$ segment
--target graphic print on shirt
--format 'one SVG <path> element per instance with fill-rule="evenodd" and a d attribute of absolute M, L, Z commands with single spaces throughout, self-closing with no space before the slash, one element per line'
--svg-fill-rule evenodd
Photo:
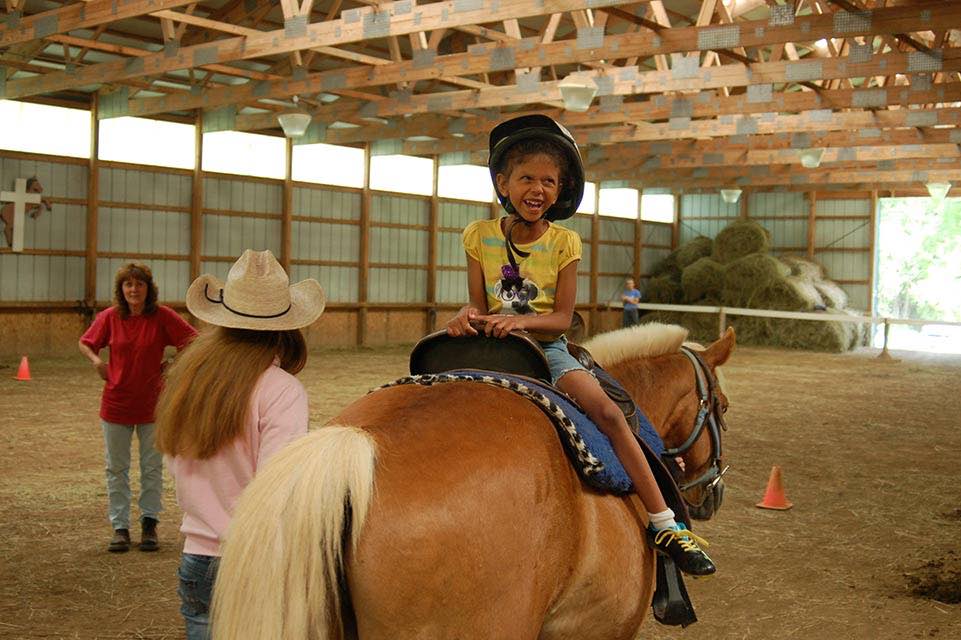
<path fill-rule="evenodd" d="M 538 286 L 530 280 L 521 277 L 518 270 L 509 264 L 501 266 L 502 278 L 494 284 L 494 294 L 502 304 L 500 313 L 519 315 L 536 313 L 530 302 L 538 296 Z"/>

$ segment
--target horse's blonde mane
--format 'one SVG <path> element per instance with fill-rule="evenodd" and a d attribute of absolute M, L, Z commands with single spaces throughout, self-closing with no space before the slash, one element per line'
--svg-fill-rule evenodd
<path fill-rule="evenodd" d="M 688 330 L 681 326 L 656 323 L 648 323 L 600 334 L 587 341 L 583 346 L 589 350 L 597 363 L 604 367 L 609 367 L 620 362 L 636 358 L 652 357 L 677 352 L 688 335 Z"/>

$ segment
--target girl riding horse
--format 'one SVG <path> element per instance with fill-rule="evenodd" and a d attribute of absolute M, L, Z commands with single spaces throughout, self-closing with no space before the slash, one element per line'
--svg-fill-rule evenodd
<path fill-rule="evenodd" d="M 508 215 L 499 219 L 471 222 L 462 235 L 467 256 L 469 305 L 465 305 L 446 327 L 452 337 L 478 334 L 471 322 L 483 322 L 485 334 L 501 338 L 516 330 L 528 331 L 539 341 L 547 358 L 554 384 L 574 399 L 608 438 L 649 515 L 649 544 L 658 551 L 668 554 L 684 573 L 701 576 L 715 573 L 715 565 L 698 544 L 698 538 L 674 519 L 675 513 L 667 506 L 644 455 L 621 411 L 602 389 L 593 375 L 568 350 L 564 332 L 570 327 L 576 295 L 577 266 L 581 257 L 581 239 L 576 232 L 551 223 L 571 217 L 580 203 L 584 187 L 584 172 L 577 144 L 566 129 L 545 115 L 526 115 L 501 123 L 490 134 L 489 170 L 500 201 Z M 532 291 L 534 296 L 522 305 L 512 304 L 502 291 Z"/>

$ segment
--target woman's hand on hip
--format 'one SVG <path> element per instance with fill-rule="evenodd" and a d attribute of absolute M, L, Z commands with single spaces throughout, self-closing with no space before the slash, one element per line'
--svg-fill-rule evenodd
<path fill-rule="evenodd" d="M 99 375 L 104 381 L 108 381 L 108 364 L 101 360 L 94 365 Z"/>

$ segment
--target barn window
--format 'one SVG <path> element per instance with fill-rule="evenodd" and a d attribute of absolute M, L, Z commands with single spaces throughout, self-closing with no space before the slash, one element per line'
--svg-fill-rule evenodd
<path fill-rule="evenodd" d="M 639 194 L 638 190 L 629 187 L 619 186 L 606 187 L 602 184 L 600 191 L 598 207 L 598 213 L 607 216 L 634 219 L 638 217 L 638 200 Z"/>
<path fill-rule="evenodd" d="M 422 195 L 431 195 L 433 191 L 433 159 L 396 154 L 394 155 L 375 155 L 371 156 L 370 177 L 370 185 L 372 189 Z"/>
<path fill-rule="evenodd" d="M 104 160 L 189 169 L 193 169 L 195 160 L 195 125 L 184 124 L 144 118 L 121 117 L 102 120 L 99 124 L 99 159 Z"/>
<path fill-rule="evenodd" d="M 579 206 L 576 211 L 578 213 L 591 214 L 595 214 L 596 194 L 596 184 L 592 182 L 585 182 L 583 198 Z"/>
<path fill-rule="evenodd" d="M 3 124 L 3 133 L 0 137 L 0 148 L 17 151 L 83 158 L 89 158 L 91 125 L 89 111 L 39 104 L 0 100 L 0 120 Z"/>
<path fill-rule="evenodd" d="M 233 131 L 207 132 L 203 137 L 202 170 L 207 171 L 281 179 L 285 178 L 286 150 L 286 138 Z"/>
<path fill-rule="evenodd" d="M 674 209 L 675 207 L 673 194 L 651 193 L 643 193 L 641 200 L 641 219 L 645 221 L 669 223 L 674 223 Z"/>
<path fill-rule="evenodd" d="M 293 146 L 292 157 L 292 179 L 299 181 L 359 188 L 364 186 L 365 155 L 363 149 L 329 144 L 318 143 Z"/>
<path fill-rule="evenodd" d="M 483 202 L 491 202 L 494 196 L 494 192 L 488 168 L 483 166 L 464 164 L 440 166 L 438 170 L 438 195 L 442 197 L 448 197 Z"/>

